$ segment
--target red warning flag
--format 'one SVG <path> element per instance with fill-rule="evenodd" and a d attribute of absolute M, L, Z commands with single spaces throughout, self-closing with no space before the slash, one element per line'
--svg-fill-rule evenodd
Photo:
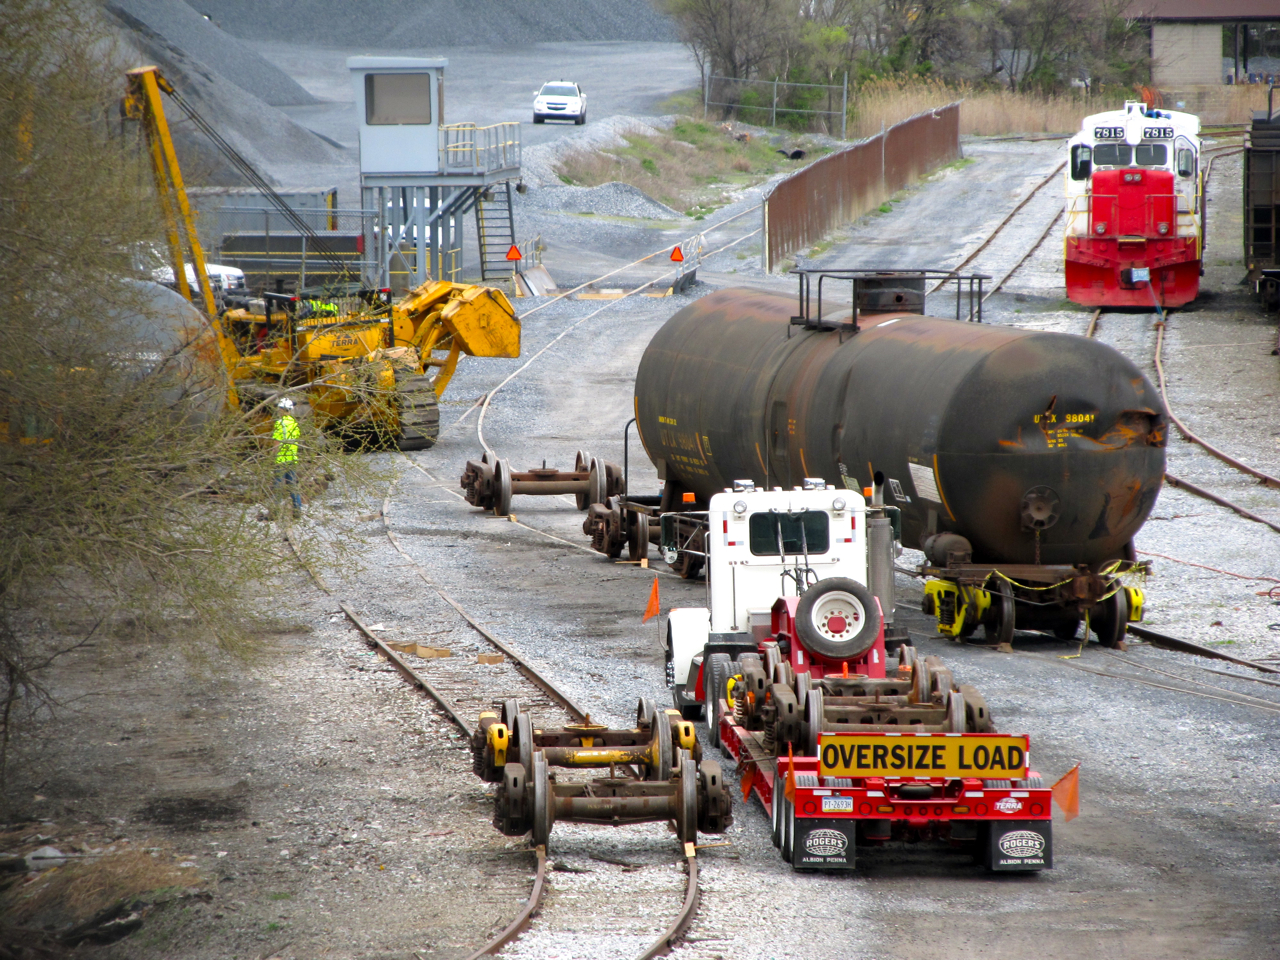
<path fill-rule="evenodd" d="M 660 613 L 660 606 L 658 578 L 655 576 L 647 606 L 642 619 L 642 623 L 647 621 Z"/>
<path fill-rule="evenodd" d="M 678 245 L 673 248 L 670 258 L 671 262 L 683 262 L 684 258 L 681 247 Z"/>
<path fill-rule="evenodd" d="M 1079 764 L 1076 764 L 1051 787 L 1053 798 L 1063 812 L 1067 822 L 1079 815 Z"/>
<path fill-rule="evenodd" d="M 748 763 L 742 774 L 741 781 L 742 798 L 744 802 L 748 800 L 753 785 L 757 770 L 755 763 Z"/>
<path fill-rule="evenodd" d="M 509 249 L 506 255 L 506 260 L 511 261 L 517 261 L 522 259 L 522 255 L 517 245 L 512 244 Z"/>

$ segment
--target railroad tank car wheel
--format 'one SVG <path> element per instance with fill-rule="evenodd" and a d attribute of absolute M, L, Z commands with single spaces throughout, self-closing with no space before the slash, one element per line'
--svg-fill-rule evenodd
<path fill-rule="evenodd" d="M 650 544 L 649 529 L 650 523 L 648 514 L 641 512 L 630 512 L 628 518 L 628 559 L 633 562 L 637 562 L 648 557 Z"/>
<path fill-rule="evenodd" d="M 899 648 L 898 654 L 899 662 L 899 669 L 910 669 L 916 660 L 916 651 L 913 645 L 904 643 Z"/>
<path fill-rule="evenodd" d="M 712 653 L 705 662 L 704 675 L 705 714 L 707 721 L 709 738 L 712 746 L 720 747 L 720 724 L 722 713 L 720 702 L 729 673 L 729 666 L 732 661 L 727 653 Z"/>
<path fill-rule="evenodd" d="M 636 715 L 638 727 L 651 727 L 657 712 L 657 708 L 655 702 L 649 698 L 641 697 L 638 702 Z"/>
<path fill-rule="evenodd" d="M 1123 640 L 1126 632 L 1129 613 L 1127 595 L 1124 589 L 1118 588 L 1113 594 L 1096 606 L 1094 614 L 1090 619 L 1090 626 L 1102 646 L 1113 648 L 1118 647 Z"/>
<path fill-rule="evenodd" d="M 698 793 L 699 777 L 697 765 L 684 750 L 680 750 L 678 793 L 679 802 L 676 820 L 677 839 L 683 843 L 696 843 L 699 823 Z"/>
<path fill-rule="evenodd" d="M 917 657 L 913 663 L 912 672 L 912 688 L 909 698 L 910 702 L 917 703 L 931 703 L 932 684 L 931 669 L 924 659 Z"/>
<path fill-rule="evenodd" d="M 517 759 L 524 767 L 527 772 L 534 769 L 534 745 L 531 716 L 527 713 L 520 713 L 517 717 L 515 726 L 512 730 L 512 738 L 515 742 L 511 746 Z"/>
<path fill-rule="evenodd" d="M 851 579 L 839 577 L 825 578 L 804 591 L 796 608 L 796 626 L 798 638 L 805 648 L 820 656 L 832 659 L 851 659 L 864 653 L 874 644 L 881 625 L 875 602 L 867 587 Z"/>
<path fill-rule="evenodd" d="M 723 834 L 732 823 L 732 811 L 730 797 L 724 786 L 722 769 L 718 762 L 711 760 L 703 760 L 698 765 L 701 804 L 699 812 L 698 828 L 702 833 L 715 834 Z"/>
<path fill-rule="evenodd" d="M 596 503 L 604 503 L 607 498 L 607 479 L 604 465 L 598 458 L 592 457 L 589 466 L 588 493 L 587 491 L 588 505 Z"/>
<path fill-rule="evenodd" d="M 819 737 L 823 730 L 824 714 L 824 695 L 821 687 L 813 687 L 808 694 L 805 710 L 805 724 L 803 729 L 804 743 L 804 756 L 818 756 Z"/>
<path fill-rule="evenodd" d="M 994 732 L 994 727 L 985 698 L 971 685 L 960 685 L 959 692 L 964 696 L 966 711 L 969 717 L 971 731 L 980 733 Z"/>
<path fill-rule="evenodd" d="M 497 459 L 494 470 L 494 488 L 495 492 L 493 510 L 494 516 L 505 517 L 510 515 L 512 492 L 511 467 L 507 459 Z"/>
<path fill-rule="evenodd" d="M 578 450 L 575 458 L 574 473 L 589 471 L 592 458 L 585 450 Z M 578 511 L 583 511 L 587 510 L 590 504 L 588 494 L 585 490 L 580 492 L 575 493 L 575 500 Z"/>
<path fill-rule="evenodd" d="M 992 602 L 988 612 L 990 618 L 983 624 L 987 642 L 992 645 L 1012 643 L 1015 624 L 1015 605 L 1011 586 L 1005 579 L 999 579 L 992 591 Z"/>
<path fill-rule="evenodd" d="M 539 751 L 534 755 L 533 770 L 529 785 L 532 826 L 532 841 L 535 847 L 540 845 L 545 846 L 548 841 L 554 815 L 554 798 L 551 791 L 551 783 L 548 765 L 544 754 Z"/>
<path fill-rule="evenodd" d="M 955 733 L 974 732 L 968 730 L 968 719 L 964 693 L 953 690 L 946 694 L 947 715 L 945 728 L 947 732 Z"/>
<path fill-rule="evenodd" d="M 955 689 L 954 678 L 951 669 L 940 664 L 930 664 L 931 682 L 931 696 L 936 695 L 945 703 L 949 693 Z"/>
<path fill-rule="evenodd" d="M 402 451 L 410 451 L 428 449 L 436 443 L 439 431 L 439 413 L 438 400 L 431 376 L 422 375 L 409 377 L 401 381 L 401 373 L 396 370 L 395 375 L 398 394 L 398 425 L 397 446 Z"/>
<path fill-rule="evenodd" d="M 673 735 L 669 715 L 663 710 L 655 713 L 652 727 L 655 746 L 653 762 L 648 772 L 647 780 L 664 782 L 670 779 L 674 761 Z"/>
<path fill-rule="evenodd" d="M 761 644 L 761 652 L 765 675 L 772 682 L 775 678 L 775 669 L 781 661 L 781 655 L 777 641 L 768 641 Z"/>

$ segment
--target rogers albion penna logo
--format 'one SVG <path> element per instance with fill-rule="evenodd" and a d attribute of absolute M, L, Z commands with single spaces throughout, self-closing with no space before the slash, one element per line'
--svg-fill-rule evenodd
<path fill-rule="evenodd" d="M 844 856 L 848 842 L 844 832 L 830 829 L 818 829 L 810 832 L 805 841 L 805 849 L 808 854 L 815 856 L 829 857 Z"/>
<path fill-rule="evenodd" d="M 1007 833 L 999 840 L 999 847 L 1002 853 L 1009 857 L 1024 859 L 1039 858 L 1043 856 L 1045 845 L 1044 837 L 1037 832 L 1025 830 Z"/>
<path fill-rule="evenodd" d="M 994 805 L 997 810 L 1003 813 L 1010 814 L 1018 812 L 1022 809 L 1023 805 L 1018 799 L 1011 797 L 1005 797 L 996 802 Z"/>

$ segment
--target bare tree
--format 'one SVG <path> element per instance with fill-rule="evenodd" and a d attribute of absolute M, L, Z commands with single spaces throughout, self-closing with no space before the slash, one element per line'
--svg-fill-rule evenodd
<path fill-rule="evenodd" d="M 150 281 L 149 269 L 163 243 L 160 213 L 136 128 L 123 133 L 118 113 L 124 73 L 93 6 L 73 0 L 8 0 L 0 25 L 0 316 L 0 632 L 0 788 L 15 731 L 46 713 L 54 698 L 43 676 L 50 664 L 88 638 L 156 636 L 244 651 L 261 620 L 277 612 L 254 596 L 280 572 L 283 556 L 279 530 L 259 521 L 260 509 L 276 499 L 274 453 L 261 439 L 260 415 L 226 409 L 224 379 L 208 320 L 173 293 Z M 303 484 L 313 491 L 326 474 L 359 490 L 365 466 L 309 429 Z M 301 550 L 318 550 L 317 525 L 298 529 Z M 342 543 L 340 527 L 324 532 Z"/>

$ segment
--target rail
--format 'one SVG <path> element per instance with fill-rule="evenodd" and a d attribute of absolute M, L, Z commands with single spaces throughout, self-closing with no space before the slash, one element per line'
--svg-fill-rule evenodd
<path fill-rule="evenodd" d="M 518 122 L 506 122 L 482 127 L 470 122 L 445 125 L 440 128 L 440 150 L 445 173 L 485 175 L 518 169 L 521 163 L 521 147 Z"/>

